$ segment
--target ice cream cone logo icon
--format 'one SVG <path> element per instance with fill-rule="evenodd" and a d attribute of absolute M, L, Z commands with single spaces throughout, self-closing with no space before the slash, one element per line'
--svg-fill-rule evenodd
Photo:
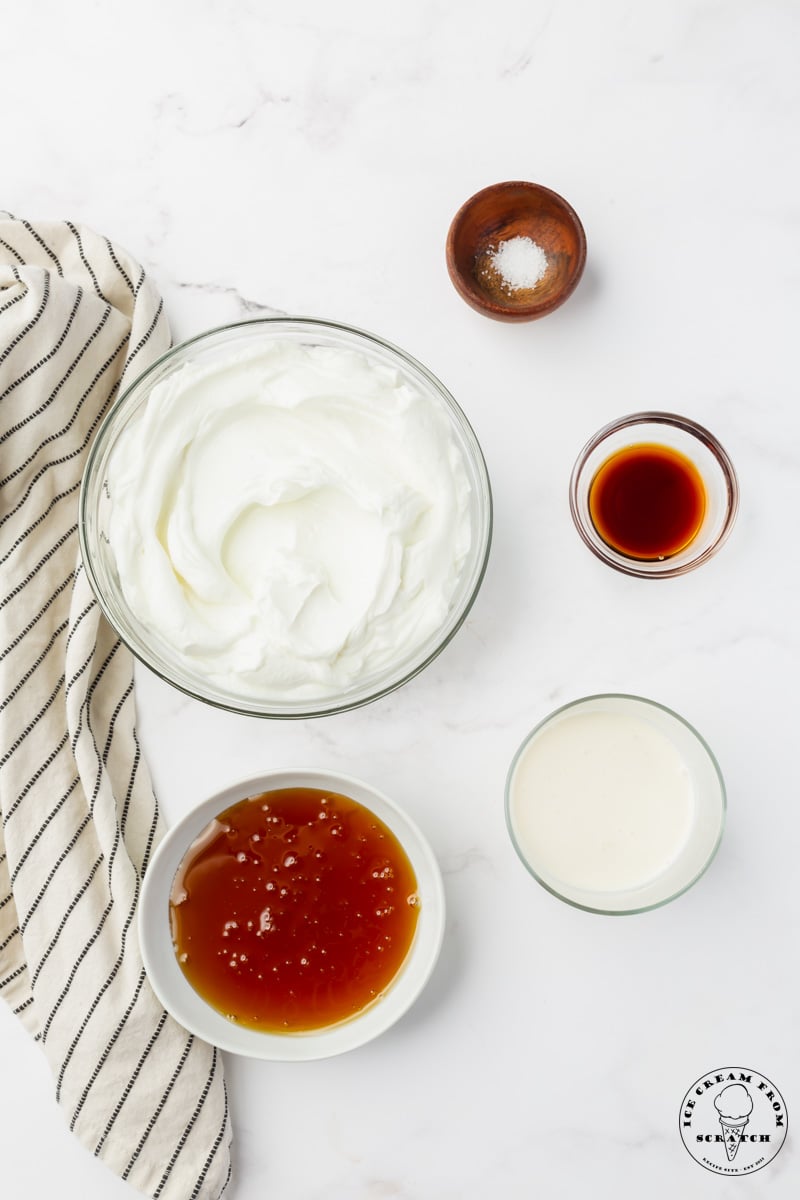
<path fill-rule="evenodd" d="M 728 1161 L 732 1162 L 735 1158 L 753 1109 L 753 1100 L 745 1085 L 735 1082 L 723 1088 L 713 1101 L 719 1116 Z"/>
<path fill-rule="evenodd" d="M 696 1079 L 684 1096 L 679 1115 L 679 1132 L 685 1148 L 697 1163 L 712 1173 L 727 1176 L 738 1176 L 759 1171 L 773 1161 L 787 1138 L 788 1115 L 785 1100 L 776 1085 L 767 1077 L 752 1069 L 739 1066 L 728 1066 L 712 1071 Z"/>

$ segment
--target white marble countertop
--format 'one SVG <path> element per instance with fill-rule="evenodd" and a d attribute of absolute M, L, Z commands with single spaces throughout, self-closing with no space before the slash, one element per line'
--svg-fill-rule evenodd
<path fill-rule="evenodd" d="M 185 698 L 141 668 L 136 672 L 141 737 L 168 821 L 226 781 L 281 764 L 325 766 L 360 776 L 398 799 L 425 829 L 444 870 L 448 907 L 446 943 L 434 977 L 412 1011 L 380 1040 L 335 1060 L 299 1065 L 227 1060 L 235 1134 L 236 1200 L 464 1200 L 597 1197 L 621 1200 L 796 1195 L 800 1169 L 795 1132 L 772 1164 L 749 1179 L 715 1180 L 688 1156 L 677 1133 L 680 1099 L 696 1077 L 720 1065 L 746 1065 L 770 1077 L 800 1114 L 800 909 L 794 884 L 800 828 L 796 714 L 800 444 L 796 331 L 800 277 L 798 3 L 754 3 L 498 0 L 493 4 L 302 4 L 141 3 L 124 12 L 87 0 L 64 7 L 51 1 L 3 12 L 2 125 L 3 205 L 19 216 L 80 220 L 119 242 L 144 264 L 165 297 L 176 339 L 251 313 L 287 312 L 353 323 L 394 341 L 430 366 L 464 407 L 483 445 L 495 492 L 495 534 L 488 575 L 467 623 L 433 666 L 397 692 L 359 711 L 317 721 L 266 722 L 220 713 Z M 597 690 L 640 693 L 680 711 L 713 746 L 728 785 L 728 827 L 713 867 L 689 893 L 661 910 L 623 920 L 590 915 L 557 902 L 524 872 L 505 833 L 503 791 L 507 767 L 524 734 L 554 706 Z M 681 412 L 713 429 L 735 461 L 743 496 L 737 528 L 718 558 L 682 580 L 642 582 L 605 569 L 578 540 L 567 507 L 567 480 L 578 449 L 608 419 L 646 407 Z M 443 245 L 452 213 L 480 186 L 519 177 L 559 190 L 582 216 L 589 244 L 585 278 L 565 308 L 537 323 L 505 327 L 466 308 L 447 279 Z M 0 1011 L 2 1195 L 116 1200 L 135 1195 L 69 1137 L 42 1057 L 4 1006 Z"/>

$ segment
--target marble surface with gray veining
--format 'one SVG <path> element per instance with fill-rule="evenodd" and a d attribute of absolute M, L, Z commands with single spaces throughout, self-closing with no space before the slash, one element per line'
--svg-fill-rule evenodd
<path fill-rule="evenodd" d="M 467 412 L 486 454 L 495 494 L 495 535 L 489 571 L 468 621 L 439 659 L 404 688 L 367 708 L 318 721 L 264 722 L 213 711 L 137 670 L 141 738 L 167 819 L 226 782 L 278 765 L 326 766 L 366 778 L 405 806 L 426 832 L 444 869 L 449 918 L 441 962 L 417 1005 L 380 1040 L 336 1060 L 296 1065 L 227 1060 L 236 1143 L 234 1200 L 576 1200 L 690 1200 L 794 1196 L 800 1171 L 791 1114 L 800 1112 L 800 911 L 795 880 L 800 829 L 797 710 L 800 471 L 797 328 L 800 287 L 799 7 L 796 2 L 521 0 L 277 5 L 144 0 L 136 5 L 44 2 L 6 7 L 0 80 L 1 206 L 24 218 L 65 217 L 97 228 L 140 259 L 165 297 L 176 340 L 249 314 L 293 313 L 354 323 L 399 344 L 436 372 Z M 714 748 L 728 785 L 729 817 L 721 851 L 706 877 L 672 906 L 616 920 L 569 909 L 538 887 L 519 864 L 505 831 L 502 794 L 508 764 L 525 733 L 558 703 L 599 690 L 641 693 L 680 711 Z M 676 410 L 713 429 L 735 461 L 743 496 L 737 527 L 719 557 L 686 578 L 652 583 L 617 575 L 589 555 L 570 523 L 566 482 L 580 446 L 606 420 L 643 408 Z M 484 320 L 460 301 L 444 269 L 444 242 L 452 214 L 473 191 L 501 179 L 534 179 L 564 194 L 584 219 L 589 249 L 584 281 L 565 307 L 540 322 L 510 327 Z M 44 1060 L 5 1008 L 0 1013 L 2 1195 L 114 1200 L 133 1194 L 72 1141 L 56 1108 Z M 715 1180 L 688 1156 L 677 1134 L 681 1097 L 700 1073 L 728 1064 L 753 1067 L 776 1082 L 789 1106 L 789 1140 L 776 1160 L 752 1179 Z"/>

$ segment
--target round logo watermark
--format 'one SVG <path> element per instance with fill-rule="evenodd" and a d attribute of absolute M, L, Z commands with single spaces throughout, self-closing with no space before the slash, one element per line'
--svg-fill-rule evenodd
<path fill-rule="evenodd" d="M 777 1088 L 769 1079 L 755 1071 L 738 1067 L 724 1067 L 702 1076 L 688 1089 L 681 1105 L 679 1127 L 684 1145 L 696 1162 L 716 1174 L 732 1176 L 750 1174 L 766 1166 L 777 1154 L 785 1140 L 788 1119 L 785 1102 Z"/>

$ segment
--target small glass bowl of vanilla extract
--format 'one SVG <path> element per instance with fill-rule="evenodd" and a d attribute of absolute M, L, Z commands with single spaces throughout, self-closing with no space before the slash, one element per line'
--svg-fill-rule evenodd
<path fill-rule="evenodd" d="M 733 464 L 721 444 L 706 428 L 687 418 L 671 413 L 651 411 L 621 417 L 600 429 L 583 448 L 574 466 L 570 482 L 570 508 L 578 531 L 589 549 L 606 564 L 626 574 L 643 578 L 668 578 L 686 574 L 713 556 L 729 536 L 738 511 L 739 489 Z"/>

